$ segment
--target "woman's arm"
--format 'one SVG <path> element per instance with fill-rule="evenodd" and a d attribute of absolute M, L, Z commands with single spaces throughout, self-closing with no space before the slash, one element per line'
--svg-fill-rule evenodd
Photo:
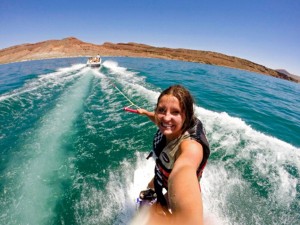
<path fill-rule="evenodd" d="M 156 123 L 155 120 L 155 118 L 154 114 L 155 116 L 154 112 L 150 112 L 144 109 L 140 108 L 138 110 L 137 108 L 138 114 L 145 115 L 153 122 Z"/>
<path fill-rule="evenodd" d="M 187 140 L 182 142 L 180 146 L 180 154 L 178 158 L 175 162 L 174 167 L 170 175 L 169 180 L 168 191 L 169 201 L 172 212 L 171 221 L 175 224 L 203 224 L 203 209 L 201 193 L 197 176 L 196 172 L 203 158 L 203 149 L 201 145 L 197 142 L 193 140 Z"/>
<path fill-rule="evenodd" d="M 196 172 L 203 158 L 203 147 L 197 142 L 192 140 L 182 141 L 180 148 L 180 154 L 176 161 L 169 178 L 169 182 L 168 193 L 170 206 L 172 210 L 172 214 L 165 214 L 160 204 L 155 204 L 148 208 L 146 207 L 140 212 L 131 224 L 132 225 L 156 225 L 160 224 L 167 225 L 180 225 L 184 224 L 189 225 L 203 225 L 203 210 L 202 199 L 199 184 L 197 177 Z"/>

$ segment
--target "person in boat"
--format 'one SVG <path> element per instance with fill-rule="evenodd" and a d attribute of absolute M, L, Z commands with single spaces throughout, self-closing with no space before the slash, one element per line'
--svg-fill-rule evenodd
<path fill-rule="evenodd" d="M 203 224 L 203 209 L 200 185 L 200 180 L 202 173 L 210 154 L 209 146 L 202 123 L 194 114 L 194 101 L 189 91 L 180 85 L 175 85 L 169 87 L 160 94 L 154 112 L 150 112 L 144 109 L 137 110 L 140 115 L 145 115 L 159 127 L 154 137 L 153 144 L 153 149 L 147 158 L 154 157 L 156 165 L 154 171 L 154 176 L 148 185 L 148 189 L 140 193 L 140 199 L 146 199 L 152 195 L 157 197 L 157 202 L 150 206 L 147 213 L 150 214 L 149 219 L 146 224 Z M 162 194 L 164 188 L 166 193 Z"/>

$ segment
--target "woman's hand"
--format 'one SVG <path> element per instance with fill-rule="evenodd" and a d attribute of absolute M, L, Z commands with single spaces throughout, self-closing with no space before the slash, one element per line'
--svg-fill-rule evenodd
<path fill-rule="evenodd" d="M 148 111 L 142 108 L 140 108 L 136 110 L 139 112 L 137 113 L 143 115 L 147 115 Z"/>
<path fill-rule="evenodd" d="M 141 108 L 137 109 L 138 114 L 142 115 L 146 115 L 151 121 L 155 123 L 155 114 L 154 112 L 150 112 L 145 109 Z"/>

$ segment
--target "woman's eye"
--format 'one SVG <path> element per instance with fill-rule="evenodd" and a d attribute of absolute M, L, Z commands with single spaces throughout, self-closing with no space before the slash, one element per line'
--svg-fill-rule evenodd
<path fill-rule="evenodd" d="M 163 108 L 158 108 L 157 111 L 159 113 L 164 113 L 165 111 L 165 109 Z"/>
<path fill-rule="evenodd" d="M 181 113 L 178 111 L 173 111 L 172 114 L 175 115 L 179 115 Z"/>

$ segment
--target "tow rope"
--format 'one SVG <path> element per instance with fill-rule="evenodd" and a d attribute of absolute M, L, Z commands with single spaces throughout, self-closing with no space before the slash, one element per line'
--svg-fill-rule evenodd
<path fill-rule="evenodd" d="M 129 103 L 131 103 L 130 105 L 123 108 L 123 110 L 128 111 L 126 112 L 137 113 L 138 115 L 138 110 L 136 110 L 141 108 L 138 106 L 129 99 L 116 85 L 110 80 L 111 84 L 118 90 L 120 94 L 122 94 Z M 134 106 L 138 109 L 129 108 L 133 106 Z"/>

